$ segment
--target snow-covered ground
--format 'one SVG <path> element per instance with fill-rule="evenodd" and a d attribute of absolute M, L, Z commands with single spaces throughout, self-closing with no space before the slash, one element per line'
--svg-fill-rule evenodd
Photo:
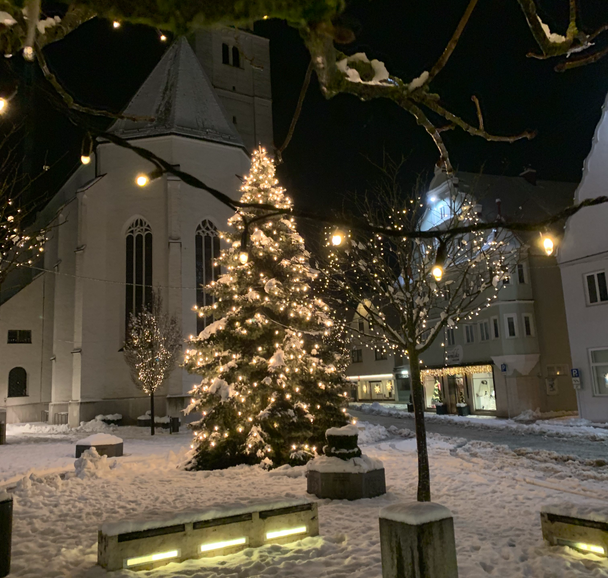
<path fill-rule="evenodd" d="M 434 413 L 425 413 L 425 422 L 448 423 L 465 427 L 472 427 L 481 429 L 506 430 L 523 434 L 540 435 L 561 438 L 568 437 L 595 440 L 608 440 L 608 424 L 597 424 L 585 419 L 578 418 L 576 412 L 556 412 L 542 413 L 529 410 L 511 419 L 501 419 L 490 416 L 476 416 L 438 415 Z M 375 415 L 408 419 L 413 419 L 413 414 L 404 409 L 403 405 L 399 406 L 375 402 L 371 404 L 361 403 L 351 403 L 350 407 L 369 415 Z"/>
<path fill-rule="evenodd" d="M 268 472 L 252 466 L 212 472 L 186 472 L 176 468 L 189 448 L 190 434 L 169 435 L 163 432 L 152 439 L 136 428 L 109 428 L 102 430 L 124 438 L 125 457 L 108 459 L 105 467 L 93 470 L 74 469 L 74 442 L 92 432 L 35 426 L 9 426 L 7 446 L 0 446 L 0 490 L 12 479 L 15 508 L 12 578 L 102 577 L 108 574 L 96 565 L 97 531 L 101 524 L 131 518 L 151 517 L 224 504 L 246 504 L 271 498 L 306 497 L 305 468 L 283 468 Z M 484 442 L 475 442 L 429 434 L 433 500 L 447 506 L 454 513 L 460 578 L 578 578 L 608 578 L 608 562 L 593 555 L 585 556 L 563 547 L 547 547 L 542 540 L 539 515 L 541 504 L 565 501 L 591 505 L 608 502 L 608 468 L 583 460 L 567 460 L 552 452 L 512 450 Z M 415 442 L 409 430 L 361 424 L 361 444 L 366 454 L 385 463 L 388 493 L 382 497 L 354 502 L 319 500 L 320 536 L 285 545 L 267 546 L 228 556 L 185 562 L 146 572 L 116 571 L 113 577 L 194 578 L 273 576 L 283 577 L 380 578 L 381 570 L 377 511 L 388 504 L 415 499 L 416 467 Z M 63 480 L 57 473 L 61 470 L 75 472 Z"/>

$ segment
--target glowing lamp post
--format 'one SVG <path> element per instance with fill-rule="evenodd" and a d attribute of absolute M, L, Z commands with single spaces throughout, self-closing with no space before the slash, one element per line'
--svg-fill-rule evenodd
<path fill-rule="evenodd" d="M 1 114 L 5 113 L 8 107 L 8 102 L 6 98 L 0 97 L 0 114 Z"/>
<path fill-rule="evenodd" d="M 552 239 L 548 236 L 545 236 L 542 241 L 543 247 L 545 251 L 548 256 L 552 255 L 552 254 L 554 250 L 554 243 Z"/>
<path fill-rule="evenodd" d="M 340 246 L 343 242 L 344 238 L 343 234 L 339 231 L 334 231 L 331 238 L 331 242 L 333 246 Z"/>

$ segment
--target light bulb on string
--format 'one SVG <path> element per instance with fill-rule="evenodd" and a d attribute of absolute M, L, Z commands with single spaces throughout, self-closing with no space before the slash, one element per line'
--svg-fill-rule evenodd
<path fill-rule="evenodd" d="M 546 254 L 547 254 L 547 256 L 553 255 L 552 254 L 554 250 L 554 243 L 551 237 L 547 235 L 545 235 L 542 239 L 542 244 Z"/>
<path fill-rule="evenodd" d="M 336 229 L 332 234 L 331 238 L 331 242 L 333 246 L 339 246 L 343 243 L 344 239 L 344 235 L 341 231 Z"/>
<path fill-rule="evenodd" d="M 116 20 L 114 20 L 112 24 L 113 28 L 116 29 L 120 28 L 121 26 L 121 22 Z"/>
<path fill-rule="evenodd" d="M 0 114 L 4 114 L 8 108 L 8 101 L 6 98 L 2 97 L 0 97 Z"/>

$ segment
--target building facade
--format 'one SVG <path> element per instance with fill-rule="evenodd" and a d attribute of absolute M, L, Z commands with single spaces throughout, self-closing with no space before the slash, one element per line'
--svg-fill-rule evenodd
<path fill-rule="evenodd" d="M 508 277 L 501 282 L 497 298 L 470 320 L 449 328 L 421 355 L 426 410 L 435 410 L 438 401 L 446 405 L 448 413 L 457 413 L 459 404 L 466 404 L 471 413 L 504 417 L 515 417 L 525 410 L 557 411 L 577 409 L 576 396 L 569 377 L 571 362 L 560 273 L 555 256 L 547 256 L 532 238 L 514 238 L 513 258 L 510 264 Z M 455 183 L 458 190 L 475 203 L 483 220 L 492 221 L 499 215 L 513 215 L 520 211 L 530 220 L 541 218 L 568 204 L 575 185 L 542 181 L 533 184 L 523 179 L 460 173 Z M 373 348 L 369 346 L 353 356 L 361 358 L 363 362 L 350 364 L 349 374 L 359 385 L 357 393 L 358 399 L 367 394 L 367 400 L 409 402 L 409 368 L 399 356 L 381 363 L 375 361 Z M 422 220 L 422 228 L 438 227 L 449 216 L 450 196 L 454 194 L 439 170 L 428 191 L 426 212 Z M 367 393 L 378 384 L 372 380 L 390 381 L 394 386 L 392 396 L 386 396 L 383 383 L 377 396 Z M 354 323 L 364 322 L 355 318 Z"/>
<path fill-rule="evenodd" d="M 577 392 L 580 416 L 586 419 L 603 422 L 608 421 L 608 237 L 606 225 L 608 217 L 608 207 L 604 204 L 582 210 L 567 220 L 563 241 L 558 248 L 558 257 L 565 299 L 570 344 L 574 369 L 578 370 Z M 603 107 L 602 114 L 593 139 L 590 152 L 584 164 L 581 182 L 574 196 L 574 202 L 605 195 L 608 176 L 608 98 Z"/>
<path fill-rule="evenodd" d="M 201 331 L 206 320 L 198 318 L 192 306 L 207 304 L 203 287 L 219 273 L 212 263 L 220 248 L 218 233 L 231 215 L 231 209 L 204 191 L 195 189 L 169 175 L 153 180 L 144 189 L 136 186 L 134 178 L 140 173 L 150 173 L 154 166 L 126 148 L 105 141 L 97 146 L 92 163 L 80 166 L 40 214 L 38 225 L 52 225 L 42 262 L 28 284 L 17 275 L 18 290 L 13 286 L 0 307 L 0 406 L 6 406 L 8 422 L 48 420 L 53 423 L 69 422 L 72 426 L 101 414 L 120 413 L 128 424 L 149 408 L 149 400 L 132 382 L 122 352 L 128 318 L 150 302 L 152 291 L 160 291 L 168 311 L 180 320 L 184 338 Z M 152 119 L 139 121 L 118 120 L 109 131 L 155 153 L 167 161 L 234 199 L 239 197 L 240 178 L 250 170 L 248 147 L 271 138 L 272 116 L 255 108 L 241 111 L 236 122 L 227 111 L 209 76 L 239 78 L 237 93 L 264 94 L 269 103 L 270 83 L 267 42 L 239 31 L 243 45 L 236 48 L 241 62 L 222 62 L 223 35 L 216 31 L 197 35 L 194 41 L 199 59 L 185 39 L 175 40 L 125 110 L 125 114 Z M 179 415 L 197 378 L 177 368 L 157 394 L 158 414 Z M 265 63 L 262 71 L 252 67 L 258 56 Z M 259 130 L 249 131 L 261 114 Z M 252 60 L 246 52 L 252 46 L 256 52 Z M 202 66 L 203 45 L 209 49 Z M 236 129 L 243 125 L 243 135 Z"/>

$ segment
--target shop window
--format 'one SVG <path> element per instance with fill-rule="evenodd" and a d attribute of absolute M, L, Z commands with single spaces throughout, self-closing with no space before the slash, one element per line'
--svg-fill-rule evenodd
<path fill-rule="evenodd" d="M 7 344 L 32 344 L 31 335 L 31 330 L 8 330 Z"/>
<path fill-rule="evenodd" d="M 362 349 L 354 349 L 352 350 L 351 351 L 351 363 L 360 363 L 363 361 L 362 356 Z"/>
<path fill-rule="evenodd" d="M 492 317 L 491 319 L 492 333 L 492 338 L 494 339 L 498 339 L 500 338 L 500 334 L 499 321 L 498 317 Z"/>
<path fill-rule="evenodd" d="M 226 43 L 222 43 L 222 63 L 225 64 L 229 65 L 230 63 L 229 47 Z"/>
<path fill-rule="evenodd" d="M 27 396 L 27 375 L 26 370 L 22 367 L 16 367 L 10 370 L 8 378 L 8 397 L 23 397 Z"/>
<path fill-rule="evenodd" d="M 595 395 L 608 395 L 608 349 L 598 349 L 590 351 L 591 370 L 592 372 L 594 384 L 594 391 Z"/>
<path fill-rule="evenodd" d="M 489 323 L 487 320 L 483 320 L 485 321 L 480 322 L 479 326 L 480 328 L 480 339 L 483 343 L 483 341 L 488 341 L 490 338 L 490 328 Z"/>
<path fill-rule="evenodd" d="M 508 314 L 504 316 L 505 320 L 506 336 L 508 338 L 517 338 L 517 320 L 516 315 L 512 314 Z"/>
<path fill-rule="evenodd" d="M 476 326 L 468 324 L 470 325 L 465 325 L 465 339 L 466 343 L 471 344 L 469 343 L 474 343 L 475 339 L 475 334 L 474 327 Z"/>
<path fill-rule="evenodd" d="M 587 275 L 586 276 L 586 283 L 588 303 L 591 304 L 595 304 L 608 301 L 608 290 L 605 272 L 597 272 Z"/>
<path fill-rule="evenodd" d="M 496 411 L 496 401 L 493 377 L 491 373 L 472 373 L 471 377 L 473 388 L 473 402 L 476 411 Z"/>
<path fill-rule="evenodd" d="M 522 314 L 523 323 L 524 335 L 528 337 L 534 336 L 534 327 L 532 318 L 532 314 Z"/>
<path fill-rule="evenodd" d="M 527 284 L 527 279 L 525 265 L 523 264 L 517 264 L 516 268 L 517 274 L 518 283 L 521 284 Z"/>
<path fill-rule="evenodd" d="M 446 331 L 446 341 L 448 346 L 453 346 L 455 343 L 455 332 L 454 328 L 447 328 Z"/>

